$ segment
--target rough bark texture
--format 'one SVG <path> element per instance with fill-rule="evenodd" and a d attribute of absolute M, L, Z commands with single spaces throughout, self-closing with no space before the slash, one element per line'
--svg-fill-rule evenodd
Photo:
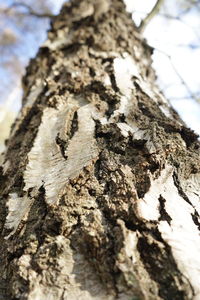
<path fill-rule="evenodd" d="M 152 50 L 139 35 L 121 0 L 113 0 L 111 5 L 101 6 L 99 1 L 94 2 L 74 0 L 64 6 L 60 14 L 53 23 L 48 39 L 40 49 L 36 58 L 31 61 L 24 79 L 24 101 L 20 115 L 13 126 L 1 170 L 0 183 L 1 192 L 0 217 L 1 236 L 0 249 L 1 268 L 0 273 L 0 300 L 43 300 L 110 299 L 133 300 L 139 299 L 166 300 L 200 299 L 200 263 L 199 218 L 200 172 L 199 143 L 195 134 L 187 128 L 155 86 L 155 74 L 151 67 Z"/>

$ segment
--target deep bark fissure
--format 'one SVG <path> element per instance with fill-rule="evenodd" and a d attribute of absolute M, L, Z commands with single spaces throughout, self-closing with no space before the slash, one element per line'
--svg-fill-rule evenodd
<path fill-rule="evenodd" d="M 178 270 L 175 262 L 172 256 L 170 249 L 169 248 L 167 252 L 164 256 L 160 251 L 160 248 L 154 243 L 150 245 L 145 237 L 139 239 L 138 244 L 138 248 L 141 256 L 148 271 L 153 279 L 154 280 L 159 283 L 160 288 L 159 293 L 162 299 L 169 300 L 173 299 L 178 300 L 183 299 L 187 299 L 187 295 L 182 291 L 179 290 L 179 286 L 182 282 L 177 283 L 174 279 L 174 275 L 180 276 L 181 275 Z M 146 253 L 150 255 L 151 259 L 148 257 Z M 168 272 L 170 268 L 170 273 Z"/>
<path fill-rule="evenodd" d="M 61 153 L 64 159 L 67 159 L 68 158 L 65 153 L 68 146 L 69 142 L 60 138 L 59 135 L 59 133 L 56 137 L 56 144 L 59 146 L 60 150 Z M 72 135 L 73 137 L 73 134 Z"/>
<path fill-rule="evenodd" d="M 194 222 L 198 228 L 198 230 L 200 230 L 200 226 L 199 215 L 197 211 L 195 210 L 194 214 L 191 214 L 192 218 Z"/>
<path fill-rule="evenodd" d="M 158 201 L 159 199 L 160 206 L 159 210 L 160 214 L 159 221 L 164 220 L 166 220 L 169 224 L 170 225 L 172 219 L 166 211 L 165 206 L 166 199 L 163 198 L 162 195 L 160 195 Z"/>
<path fill-rule="evenodd" d="M 187 203 L 193 207 L 193 205 L 187 196 L 184 192 L 181 186 L 181 182 L 179 180 L 177 173 L 176 174 L 174 171 L 173 176 L 174 183 L 178 191 L 178 192 L 180 195 Z"/>

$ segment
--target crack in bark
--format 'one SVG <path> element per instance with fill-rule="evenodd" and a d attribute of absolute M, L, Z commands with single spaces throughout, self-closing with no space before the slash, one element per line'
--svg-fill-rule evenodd
<path fill-rule="evenodd" d="M 23 173 L 26 167 L 27 163 L 27 156 L 33 146 L 35 139 L 37 135 L 38 129 L 41 122 L 42 112 L 37 106 L 34 106 L 25 117 L 14 134 L 11 138 L 8 143 L 8 147 L 5 158 L 5 161 L 8 160 L 10 164 L 9 168 L 5 175 L 10 177 L 9 185 L 5 186 L 6 181 L 2 182 L 2 187 L 3 193 L 8 193 L 11 191 L 10 188 L 15 191 L 17 190 L 22 191 L 24 184 Z M 16 171 L 20 169 L 20 172 Z M 12 155 L 9 154 L 12 153 Z"/>
<path fill-rule="evenodd" d="M 117 105 L 119 102 L 120 101 L 116 95 L 112 95 L 110 91 L 106 89 L 106 88 L 102 83 L 101 81 L 95 80 L 93 82 L 85 88 L 85 92 L 89 93 L 93 92 L 98 95 L 100 99 L 108 104 L 108 109 L 105 113 L 105 115 L 109 118 L 117 108 Z"/>
<path fill-rule="evenodd" d="M 70 130 L 69 137 L 71 140 L 74 135 L 78 130 L 79 129 L 78 124 L 78 115 L 77 111 L 75 111 L 73 117 L 71 124 L 71 128 Z"/>
<path fill-rule="evenodd" d="M 188 148 L 196 142 L 198 142 L 199 135 L 197 134 L 192 130 L 191 129 L 184 126 L 183 126 L 180 132 L 181 137 L 182 137 L 186 144 Z"/>
<path fill-rule="evenodd" d="M 118 93 L 121 91 L 119 89 L 116 82 L 115 76 L 112 72 L 110 75 L 110 78 L 113 90 Z"/>
<path fill-rule="evenodd" d="M 172 219 L 168 213 L 167 212 L 165 208 L 165 205 L 166 199 L 163 198 L 161 194 L 158 199 L 160 205 L 159 208 L 160 218 L 159 216 L 159 221 L 167 221 L 170 226 Z"/>
<path fill-rule="evenodd" d="M 198 230 L 200 230 L 200 226 L 199 215 L 196 209 L 195 210 L 194 214 L 191 214 L 193 220 L 195 224 L 198 228 Z"/>
<path fill-rule="evenodd" d="M 138 245 L 138 249 L 145 266 L 151 278 L 157 282 L 159 287 L 159 295 L 162 299 L 167 300 L 178 300 L 182 299 L 187 300 L 187 296 L 185 292 L 180 290 L 180 285 L 184 283 L 181 280 L 181 274 L 178 269 L 169 247 L 165 245 L 166 252 L 161 249 L 155 242 L 151 243 L 148 242 L 147 236 L 143 236 L 142 238 L 139 238 Z M 176 283 L 175 277 L 180 280 Z"/>
<path fill-rule="evenodd" d="M 62 139 L 59 137 L 59 133 L 58 133 L 55 140 L 57 145 L 59 146 L 61 154 L 62 154 L 63 158 L 67 160 L 68 158 L 68 157 L 65 153 L 69 143 L 69 141 L 66 141 Z"/>
<path fill-rule="evenodd" d="M 96 121 L 96 137 L 99 145 L 102 149 L 105 148 L 111 153 L 115 153 L 118 160 L 120 164 L 125 165 L 129 165 L 133 171 L 136 179 L 135 184 L 139 198 L 142 198 L 149 189 L 150 187 L 150 178 L 146 171 L 148 169 L 152 169 L 155 173 L 155 168 L 157 165 L 154 161 L 151 155 L 146 156 L 146 150 L 145 146 L 146 140 L 136 140 L 130 135 L 127 137 L 123 137 L 120 130 L 115 123 L 103 125 L 98 121 Z"/>
<path fill-rule="evenodd" d="M 190 205 L 195 209 L 193 205 L 189 199 L 188 197 L 183 190 L 181 186 L 181 184 L 178 177 L 177 173 L 174 171 L 172 176 L 173 178 L 174 183 L 177 189 L 180 196 Z"/>

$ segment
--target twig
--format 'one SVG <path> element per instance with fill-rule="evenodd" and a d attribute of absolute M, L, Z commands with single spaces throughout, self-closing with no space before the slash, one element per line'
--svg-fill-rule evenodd
<path fill-rule="evenodd" d="M 191 98 L 198 102 L 199 102 L 199 101 L 198 97 L 194 94 L 186 82 L 180 74 L 176 68 L 174 64 L 170 55 L 161 50 L 154 47 L 154 51 L 155 50 L 161 53 L 166 56 L 169 60 L 172 67 L 175 73 L 179 79 L 182 85 L 184 86 L 188 93 L 190 97 Z"/>
<path fill-rule="evenodd" d="M 40 18 L 51 18 L 55 17 L 55 15 L 48 13 L 41 13 L 37 12 L 30 7 L 29 5 L 22 2 L 16 2 L 12 3 L 9 7 L 4 10 L 4 13 L 8 12 L 15 7 L 23 7 L 27 9 L 29 11 L 26 14 L 34 16 Z"/>
<path fill-rule="evenodd" d="M 194 28 L 185 22 L 181 19 L 180 15 L 176 16 L 173 16 L 169 14 L 163 13 L 159 13 L 161 12 L 157 13 L 157 15 L 167 19 L 171 19 L 177 21 L 178 21 L 184 25 L 185 26 L 192 30 L 193 32 L 196 36 L 199 41 L 200 37 L 195 28 Z M 139 14 L 143 14 L 142 15 L 146 12 L 142 11 L 136 11 L 138 10 L 134 11 Z"/>
<path fill-rule="evenodd" d="M 164 0 L 157 0 L 157 1 L 152 9 L 147 15 L 141 22 L 139 26 L 138 27 L 138 28 L 141 34 L 142 33 L 143 33 L 146 27 L 150 22 L 157 14 L 160 11 L 162 4 L 163 6 Z"/>

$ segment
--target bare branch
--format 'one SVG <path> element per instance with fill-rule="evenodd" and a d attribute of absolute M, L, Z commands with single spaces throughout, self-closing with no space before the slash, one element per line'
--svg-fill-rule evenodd
<path fill-rule="evenodd" d="M 8 7 L 1 11 L 5 12 L 3 13 L 8 13 L 15 7 L 23 7 L 27 9 L 27 13 L 22 13 L 26 15 L 28 15 L 26 14 L 30 15 L 40 18 L 52 18 L 56 16 L 50 13 L 41 13 L 37 12 L 30 7 L 32 6 L 29 6 L 29 5 L 22 2 L 15 2 L 13 3 Z"/>
<path fill-rule="evenodd" d="M 196 36 L 199 41 L 200 39 L 200 38 L 199 34 L 196 29 L 188 24 L 184 21 L 183 20 L 181 17 L 182 12 L 178 15 L 174 16 L 167 13 L 163 13 L 159 12 L 158 14 L 157 12 L 157 15 L 167 19 L 169 19 L 173 20 L 178 21 L 184 25 L 191 29 Z M 143 11 L 135 10 L 136 13 L 141 14 L 145 14 L 145 12 Z M 140 24 L 139 27 L 141 26 Z"/>
<path fill-rule="evenodd" d="M 172 67 L 172 68 L 179 79 L 181 83 L 185 88 L 187 91 L 190 98 L 198 102 L 199 102 L 199 97 L 194 93 L 193 92 L 190 88 L 186 82 L 180 74 L 177 69 L 173 62 L 172 57 L 168 54 L 162 50 L 155 48 L 153 49 L 161 53 L 166 56 L 169 60 Z"/>
<path fill-rule="evenodd" d="M 157 1 L 152 9 L 147 15 L 141 22 L 139 26 L 138 27 L 138 28 L 141 34 L 142 33 L 143 33 L 146 27 L 150 22 L 157 14 L 160 11 L 162 4 L 163 6 L 164 0 L 157 0 Z"/>

